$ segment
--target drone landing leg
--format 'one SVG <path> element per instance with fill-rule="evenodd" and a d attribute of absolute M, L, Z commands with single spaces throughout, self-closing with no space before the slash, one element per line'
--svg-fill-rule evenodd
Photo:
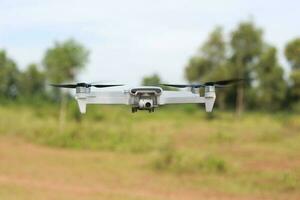
<path fill-rule="evenodd" d="M 133 113 L 137 112 L 137 108 L 132 107 L 132 113 Z"/>
<path fill-rule="evenodd" d="M 78 103 L 79 108 L 81 113 L 84 114 L 86 113 L 86 102 L 83 100 L 78 99 L 77 101 Z"/>

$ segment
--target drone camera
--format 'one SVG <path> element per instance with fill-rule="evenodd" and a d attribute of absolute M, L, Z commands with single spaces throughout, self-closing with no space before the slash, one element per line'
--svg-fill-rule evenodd
<path fill-rule="evenodd" d="M 149 102 L 146 102 L 145 105 L 146 108 L 149 108 L 153 105 Z"/>
<path fill-rule="evenodd" d="M 148 109 L 153 107 L 153 100 L 151 99 L 140 99 L 139 104 L 139 108 L 141 108 Z"/>

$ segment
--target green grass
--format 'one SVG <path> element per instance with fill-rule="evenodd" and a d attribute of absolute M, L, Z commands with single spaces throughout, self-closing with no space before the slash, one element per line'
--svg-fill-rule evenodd
<path fill-rule="evenodd" d="M 300 116 L 296 114 L 284 113 L 267 114 L 254 112 L 245 114 L 240 118 L 236 118 L 235 113 L 215 111 L 213 117 L 208 117 L 199 106 L 192 105 L 175 107 L 176 106 L 168 106 L 158 109 L 156 113 L 139 112 L 133 115 L 128 107 L 118 106 L 89 106 L 87 114 L 82 116 L 78 114 L 77 105 L 73 102 L 68 106 L 66 119 L 62 129 L 58 120 L 59 106 L 42 105 L 38 107 L 20 106 L 9 105 L 0 107 L 0 134 L 22 138 L 28 142 L 55 147 L 80 150 L 85 149 L 94 151 L 111 152 L 117 155 L 130 154 L 143 160 L 143 165 L 138 169 L 131 170 L 146 170 L 154 176 L 171 177 L 175 180 L 180 179 L 187 180 L 186 187 L 206 189 L 236 195 L 248 195 L 265 196 L 274 199 L 286 198 L 286 196 L 300 198 Z"/>
<path fill-rule="evenodd" d="M 217 173 L 222 174 L 228 172 L 228 165 L 226 161 L 220 157 L 213 155 L 199 155 L 199 152 L 195 151 L 189 151 L 187 150 L 183 151 L 183 150 L 179 151 L 175 149 L 169 149 L 162 152 L 154 159 L 153 164 L 154 169 L 158 170 L 162 170 L 166 172 L 185 173 L 195 173 L 199 172 L 204 173 Z"/>

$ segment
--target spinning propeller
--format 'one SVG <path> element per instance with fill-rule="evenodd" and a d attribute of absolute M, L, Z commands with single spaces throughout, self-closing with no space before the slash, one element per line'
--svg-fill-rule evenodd
<path fill-rule="evenodd" d="M 49 84 L 54 87 L 67 88 L 75 88 L 80 87 L 91 88 L 89 87 L 104 88 L 109 87 L 124 86 L 121 84 L 98 84 L 88 83 L 80 82 L 82 83 L 66 84 Z"/>
<path fill-rule="evenodd" d="M 163 84 L 161 85 L 167 86 L 179 88 L 184 88 L 188 87 L 193 88 L 198 88 L 208 86 L 215 86 L 217 88 L 221 88 L 231 84 L 236 83 L 242 81 L 244 81 L 244 79 L 228 79 L 230 80 L 213 81 L 203 83 L 195 84 Z"/>

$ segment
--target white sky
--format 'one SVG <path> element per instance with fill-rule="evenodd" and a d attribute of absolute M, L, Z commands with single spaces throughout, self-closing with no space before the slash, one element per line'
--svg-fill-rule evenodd
<path fill-rule="evenodd" d="M 253 19 L 260 27 L 264 28 L 265 39 L 278 47 L 282 64 L 286 67 L 282 54 L 284 44 L 289 40 L 300 36 L 300 1 L 294 0 L 274 1 L 251 0 L 253 1 L 233 0 L 222 1 L 212 0 L 207 1 L 197 0 L 87 0 L 82 1 L 70 0 L 12 0 L 0 0 L 0 48 L 6 49 L 10 57 L 14 58 L 23 69 L 31 62 L 40 62 L 46 49 L 52 46 L 54 41 L 60 41 L 71 37 L 81 42 L 91 51 L 90 61 L 78 80 L 91 81 L 106 81 L 133 84 L 139 84 L 142 77 L 157 72 L 165 82 L 174 82 L 179 83 L 184 82 L 184 68 L 189 58 L 193 55 L 212 29 L 217 25 L 222 25 L 227 34 L 242 20 Z"/>

